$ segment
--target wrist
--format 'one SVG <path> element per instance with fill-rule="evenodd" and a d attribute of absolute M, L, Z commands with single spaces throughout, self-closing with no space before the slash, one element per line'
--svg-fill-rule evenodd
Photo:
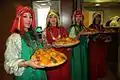
<path fill-rule="evenodd" d="M 28 66 L 28 61 L 23 61 L 23 66 L 26 67 Z"/>

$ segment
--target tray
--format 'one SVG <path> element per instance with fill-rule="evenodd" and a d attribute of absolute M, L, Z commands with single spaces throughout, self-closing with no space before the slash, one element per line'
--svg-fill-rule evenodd
<path fill-rule="evenodd" d="M 52 43 L 52 44 L 55 48 L 56 46 L 59 47 L 70 47 L 78 44 L 79 42 L 80 44 L 80 41 L 74 38 L 66 37 L 68 38 L 63 38 L 55 41 L 55 42 Z"/>
<path fill-rule="evenodd" d="M 58 66 L 64 63 L 67 59 L 66 55 L 63 55 L 65 54 L 58 51 L 54 50 L 56 49 L 51 48 L 49 49 L 40 49 L 36 50 L 32 56 L 31 55 L 31 59 L 37 59 L 38 61 L 38 65 L 48 67 L 53 67 Z"/>

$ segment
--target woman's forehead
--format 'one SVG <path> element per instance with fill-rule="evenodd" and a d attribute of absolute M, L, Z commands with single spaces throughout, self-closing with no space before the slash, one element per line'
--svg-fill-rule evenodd
<path fill-rule="evenodd" d="M 83 17 L 79 14 L 77 15 L 75 16 L 77 17 Z"/>
<path fill-rule="evenodd" d="M 24 15 L 33 15 L 29 12 L 25 12 L 25 13 L 22 14 Z"/>
<path fill-rule="evenodd" d="M 48 17 L 57 17 L 57 16 L 52 14 Z"/>
<path fill-rule="evenodd" d="M 101 15 L 98 15 L 94 18 L 101 18 Z"/>

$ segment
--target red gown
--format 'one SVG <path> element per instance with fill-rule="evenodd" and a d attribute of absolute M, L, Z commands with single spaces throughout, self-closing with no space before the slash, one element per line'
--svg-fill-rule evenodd
<path fill-rule="evenodd" d="M 104 60 L 105 56 L 106 48 L 106 43 L 104 43 L 104 41 L 100 39 L 99 38 L 94 41 L 94 39 L 93 41 L 94 36 L 91 36 L 89 40 L 89 69 L 90 73 L 89 71 L 90 76 L 90 80 L 97 80 L 98 76 L 100 79 L 100 77 L 104 77 L 105 75 L 105 58 Z M 103 29 L 104 28 L 100 25 L 95 25 L 93 24 L 89 27 L 92 28 L 99 30 Z"/>
<path fill-rule="evenodd" d="M 59 66 L 51 68 L 48 68 L 47 71 L 48 80 L 70 80 L 70 55 L 68 51 L 67 52 L 67 48 L 56 48 L 54 49 L 63 53 L 67 56 L 67 61 L 63 64 Z M 58 28 L 55 26 L 53 26 L 46 29 L 46 35 L 47 41 L 49 44 L 53 44 L 51 43 L 55 41 L 53 38 L 53 35 L 56 39 L 60 34 L 61 37 L 65 37 L 69 35 L 68 34 L 64 27 L 60 27 Z M 52 36 L 51 34 L 52 32 Z"/>

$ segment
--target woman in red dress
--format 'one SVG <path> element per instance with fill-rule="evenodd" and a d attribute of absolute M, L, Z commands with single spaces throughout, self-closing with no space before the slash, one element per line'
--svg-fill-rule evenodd
<path fill-rule="evenodd" d="M 104 60 L 106 49 L 106 45 L 105 41 L 106 41 L 108 40 L 106 39 L 110 37 L 103 34 L 98 34 L 96 35 L 90 36 L 89 43 L 89 60 L 90 66 L 89 64 L 90 76 L 90 80 L 95 80 L 103 78 L 105 75 L 105 58 Z M 88 27 L 95 29 L 99 31 L 104 31 L 104 28 L 102 24 L 101 26 L 101 14 L 99 13 L 94 13 L 93 16 L 93 23 Z"/>
<path fill-rule="evenodd" d="M 57 40 L 56 39 L 62 38 L 63 37 L 67 37 L 68 35 L 68 34 L 65 28 L 61 26 L 60 25 L 60 18 L 58 12 L 54 11 L 55 10 L 50 10 L 49 12 L 46 21 L 47 19 L 47 26 L 45 30 L 44 30 L 42 35 L 43 41 L 45 47 L 51 47 L 53 42 Z M 70 61 L 69 59 L 70 55 L 68 49 L 69 48 L 58 48 L 58 47 L 54 49 L 63 53 L 67 56 L 67 61 L 63 64 L 55 67 L 49 68 L 47 70 L 47 74 L 48 80 L 70 80 Z"/>

